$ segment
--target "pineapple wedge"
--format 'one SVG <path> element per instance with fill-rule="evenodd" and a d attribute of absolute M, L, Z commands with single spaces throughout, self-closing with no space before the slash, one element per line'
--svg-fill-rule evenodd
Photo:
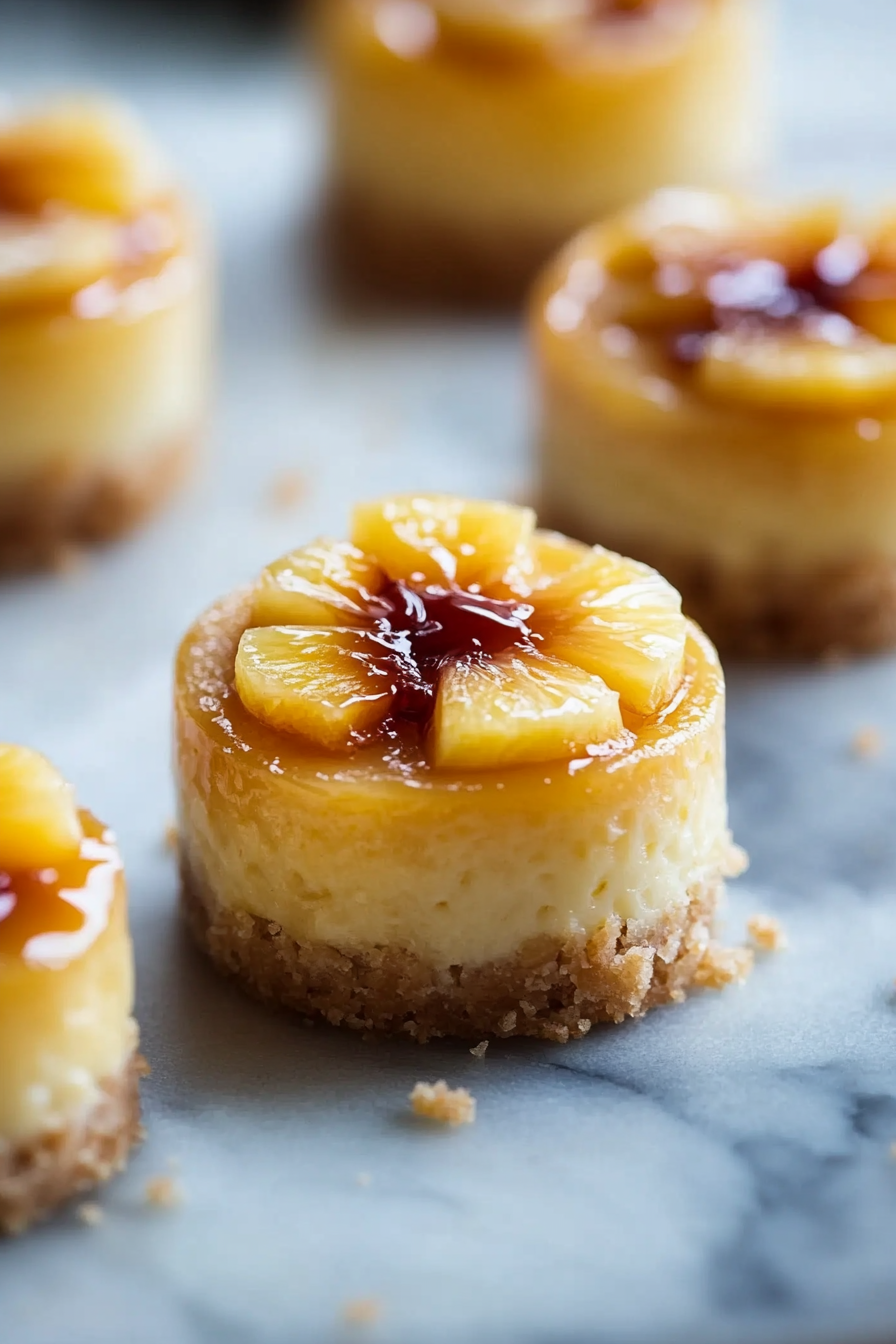
<path fill-rule="evenodd" d="M 375 560 L 392 580 L 402 580 L 422 584 L 456 584 L 462 588 L 483 587 L 500 580 L 515 560 L 523 553 L 534 529 L 535 517 L 533 510 L 498 502 L 470 501 L 447 495 L 407 495 L 357 506 L 353 514 L 351 539 L 354 546 Z"/>
<path fill-rule="evenodd" d="M 235 687 L 247 710 L 275 730 L 301 735 L 330 751 L 348 751 L 356 744 L 356 736 L 376 726 L 389 712 L 395 691 L 396 666 L 393 653 L 373 632 L 349 628 L 325 628 L 272 626 L 247 630 L 241 638 L 235 661 Z"/>
<path fill-rule="evenodd" d="M 45 757 L 30 748 L 0 743 L 0 870 L 11 871 L 50 868 L 78 854 L 83 834 L 72 789 Z"/>
<path fill-rule="evenodd" d="M 368 624 L 370 619 L 370 603 L 383 587 L 385 580 L 382 570 L 362 552 L 348 543 L 321 540 L 289 553 L 266 568 L 259 579 L 254 596 L 253 621 L 254 625 L 330 625 L 351 626 Z"/>
<path fill-rule="evenodd" d="M 598 677 L 535 651 L 513 650 L 488 660 L 461 660 L 442 672 L 429 742 L 430 759 L 437 768 L 472 770 L 541 763 L 578 755 L 587 747 L 619 736 L 623 730 L 618 696 Z"/>
<path fill-rule="evenodd" d="M 531 581 L 536 589 L 537 615 L 532 626 L 542 635 L 542 651 L 601 678 L 617 692 L 624 707 L 645 717 L 655 713 L 674 696 L 683 676 L 687 630 L 679 593 L 654 570 L 597 547 L 587 548 L 550 534 L 538 538 L 533 548 L 537 567 Z"/>
<path fill-rule="evenodd" d="M 448 36 L 476 46 L 520 53 L 536 50 L 544 43 L 562 35 L 572 21 L 589 17 L 594 8 L 593 0 L 439 0 L 435 7 L 441 31 Z"/>
<path fill-rule="evenodd" d="M 706 342 L 705 353 L 696 370 L 697 383 L 706 395 L 764 410 L 854 414 L 868 409 L 869 405 L 896 401 L 896 348 L 856 331 L 845 344 L 835 344 L 801 335 L 754 334 L 736 331 L 715 334 Z"/>
<path fill-rule="evenodd" d="M 105 275 L 118 261 L 118 237 L 115 223 L 107 217 L 70 213 L 55 219 L 25 220 L 10 216 L 0 218 L 0 310 L 28 303 L 40 303 L 67 297 Z"/>
<path fill-rule="evenodd" d="M 168 177 L 158 153 L 126 110 L 103 100 L 81 100 L 60 103 L 34 116 L 0 127 L 0 201 L 6 210 L 35 214 L 50 202 L 61 202 L 79 209 L 122 216 L 138 210 L 165 186 Z"/>

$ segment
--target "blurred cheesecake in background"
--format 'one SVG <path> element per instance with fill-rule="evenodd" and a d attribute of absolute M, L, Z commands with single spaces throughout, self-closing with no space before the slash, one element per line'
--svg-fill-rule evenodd
<path fill-rule="evenodd" d="M 574 231 L 659 186 L 680 182 L 716 187 L 735 184 L 754 172 L 763 157 L 766 117 L 763 81 L 766 39 L 765 0 L 324 0 L 319 9 L 320 43 L 330 85 L 330 223 L 335 250 L 347 274 L 404 295 L 473 301 L 518 299 L 539 265 Z"/>
<path fill-rule="evenodd" d="M 62 546 L 108 540 L 125 532 L 164 499 L 183 476 L 202 426 L 206 403 L 209 342 L 208 260 L 196 222 L 154 147 L 125 111 L 106 102 L 70 101 L 0 124 L 0 568 L 51 563 Z"/>
<path fill-rule="evenodd" d="M 678 593 L 646 566 L 535 529 L 531 509 L 444 496 L 403 496 L 357 507 L 349 542 L 320 541 L 295 550 L 203 615 L 183 640 L 176 669 L 176 751 L 184 905 L 194 934 L 218 967 L 263 998 L 335 1024 L 429 1036 L 527 1035 L 562 1041 L 684 996 L 691 987 L 719 986 L 744 976 L 749 956 L 719 948 L 711 933 L 727 875 L 739 866 L 728 833 L 724 749 L 724 682 L 714 649 L 681 613 Z"/>
<path fill-rule="evenodd" d="M 88 812 L 77 810 L 70 787 L 44 757 L 23 747 L 0 744 L 0 1233 L 19 1232 L 77 1192 L 91 1188 L 120 1169 L 139 1134 L 138 1080 L 145 1067 L 137 1051 L 137 1030 L 133 1017 L 133 969 L 122 864 L 112 834 Z"/>
<path fill-rule="evenodd" d="M 896 220 L 860 226 L 837 203 L 787 209 L 701 192 L 668 191 L 574 239 L 537 284 L 530 320 L 540 387 L 540 498 L 546 519 L 583 539 L 624 549 L 658 568 L 681 590 L 687 609 L 725 650 L 751 654 L 819 655 L 829 651 L 870 652 L 896 644 Z"/>

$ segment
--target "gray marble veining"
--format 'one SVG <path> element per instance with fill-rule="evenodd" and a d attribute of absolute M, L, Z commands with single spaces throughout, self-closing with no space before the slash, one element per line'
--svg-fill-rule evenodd
<path fill-rule="evenodd" d="M 520 337 L 507 325 L 378 324 L 321 307 L 294 226 L 312 198 L 318 151 L 313 82 L 293 76 L 286 55 L 189 30 L 175 43 L 151 27 L 135 53 L 130 16 L 92 24 L 62 3 L 0 18 L 0 76 L 11 91 L 95 78 L 134 96 L 209 201 L 218 228 L 224 288 L 220 393 L 212 471 L 146 533 L 69 578 L 16 583 L 0 592 L 0 732 L 48 750 L 119 833 L 130 873 L 143 1031 L 154 1074 L 145 1087 L 149 1140 L 127 1175 L 102 1196 L 105 1222 L 89 1230 L 68 1216 L 0 1252 L 0 1339 L 5 1344 L 279 1344 L 347 1339 L 339 1312 L 348 1298 L 378 1297 L 383 1315 L 368 1337 L 396 1344 L 463 1340 L 523 1344 L 886 1340 L 896 1335 L 896 1071 L 896 662 L 815 671 L 736 669 L 730 673 L 730 766 L 732 821 L 754 864 L 732 894 L 731 933 L 759 908 L 783 917 L 791 950 L 763 961 L 745 989 L 707 997 L 567 1047 L 494 1043 L 481 1062 L 460 1045 L 368 1041 L 268 1014 L 218 981 L 184 942 L 175 915 L 175 872 L 161 837 L 171 809 L 168 757 L 169 656 L 179 634 L 200 606 L 307 532 L 341 528 L 348 499 L 404 483 L 506 494 L 525 484 L 525 378 Z M 779 89 L 784 138 L 777 178 L 787 188 L 845 183 L 862 196 L 885 195 L 896 154 L 896 86 L 891 77 L 896 21 L 892 0 L 785 0 Z M 404 1098 L 419 1076 L 468 1084 L 480 1102 L 476 1126 L 447 1134 L 410 1123 Z M 297 467 L 309 478 L 309 498 L 291 514 L 271 512 L 264 497 L 277 470 Z M 143 1184 L 174 1161 L 186 1198 L 176 1211 L 148 1210 Z M 880 759 L 855 760 L 850 738 L 869 722 L 882 729 L 887 746 Z"/>

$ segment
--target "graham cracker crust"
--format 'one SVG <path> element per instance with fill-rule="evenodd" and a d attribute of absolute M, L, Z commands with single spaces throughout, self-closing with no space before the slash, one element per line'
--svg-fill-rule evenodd
<path fill-rule="evenodd" d="M 728 951 L 713 941 L 711 929 L 724 888 L 722 879 L 691 888 L 675 911 L 655 921 L 623 921 L 613 916 L 592 936 L 579 935 L 561 942 L 546 936 L 533 939 L 512 959 L 475 966 L 434 967 L 403 948 L 375 947 L 360 953 L 322 944 L 299 944 L 275 923 L 220 905 L 194 876 L 185 858 L 181 866 L 183 910 L 195 939 L 220 971 L 236 979 L 255 997 L 330 1023 L 356 1029 L 406 1033 L 422 1042 L 440 1035 L 480 1040 L 487 1036 L 525 1036 L 560 1042 L 584 1036 L 594 1024 L 641 1016 L 654 1006 L 684 999 L 688 990 L 699 987 L 717 988 L 745 977 L 753 962 L 745 949 Z"/>
<path fill-rule="evenodd" d="M 772 565 L 736 575 L 709 560 L 682 554 L 648 542 L 595 533 L 595 529 L 570 526 L 570 520 L 546 507 L 539 515 L 542 526 L 559 528 L 592 544 L 597 542 L 640 560 L 658 570 L 681 592 L 685 613 L 697 622 L 724 655 L 747 659 L 816 659 L 839 655 L 867 655 L 896 648 L 896 562 L 881 556 L 858 557 L 844 563 L 821 566 L 808 572 L 787 574 Z"/>
<path fill-rule="evenodd" d="M 0 572 L 55 567 L 68 549 L 111 542 L 133 530 L 162 505 L 188 475 L 195 457 L 199 434 L 193 430 L 125 464 L 69 464 L 52 467 L 15 486 L 0 486 Z"/>
<path fill-rule="evenodd" d="M 103 1095 L 86 1116 L 59 1130 L 46 1131 L 11 1148 L 0 1147 L 0 1234 L 17 1234 L 54 1211 L 62 1202 L 103 1182 L 124 1168 L 130 1150 L 141 1138 L 139 1080 L 148 1071 L 143 1057 L 135 1050 L 119 1074 L 102 1081 Z"/>
<path fill-rule="evenodd" d="M 388 299 L 402 305 L 470 309 L 499 309 L 520 305 L 535 275 L 565 239 L 566 231 L 547 234 L 516 230 L 467 232 L 430 216 L 413 217 L 398 211 L 388 213 L 347 188 L 331 187 L 319 226 L 328 268 L 339 289 L 350 297 Z"/>

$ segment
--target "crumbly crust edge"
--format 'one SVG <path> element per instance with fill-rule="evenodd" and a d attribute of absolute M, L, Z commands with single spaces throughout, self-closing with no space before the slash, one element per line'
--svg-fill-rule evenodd
<path fill-rule="evenodd" d="M 12 1146 L 0 1147 L 0 1236 L 21 1233 L 32 1224 L 50 1215 L 56 1208 L 70 1198 L 110 1179 L 125 1166 L 131 1148 L 141 1140 L 139 1080 L 148 1070 L 144 1059 L 135 1049 L 119 1073 L 102 1081 L 101 1096 L 88 1113 L 62 1128 L 48 1130 Z"/>
<path fill-rule="evenodd" d="M 0 484 L 0 572 L 50 568 L 63 564 L 69 549 L 112 542 L 137 528 L 172 495 L 188 475 L 196 457 L 201 433 L 197 427 L 129 460 L 110 462 L 60 460 L 60 465 L 43 469 L 18 483 Z"/>
<path fill-rule="evenodd" d="M 567 237 L 569 230 L 528 230 L 518 225 L 512 229 L 465 229 L 454 222 L 391 211 L 369 201 L 355 188 L 337 184 L 330 186 L 319 224 L 320 241 L 332 282 L 348 299 L 389 300 L 404 306 L 433 306 L 464 309 L 496 309 L 519 305 L 537 273 Z"/>
<path fill-rule="evenodd" d="M 634 557 L 658 570 L 681 592 L 685 612 L 701 627 L 724 655 L 747 659 L 813 659 L 878 653 L 896 647 L 896 561 L 882 555 L 857 556 L 801 572 L 787 572 L 775 564 L 735 572 L 717 564 L 711 556 L 690 555 L 637 538 L 613 536 L 602 529 L 587 527 L 547 504 L 538 512 L 542 524 Z"/>
<path fill-rule="evenodd" d="M 716 988 L 746 978 L 753 956 L 745 949 L 727 950 L 713 939 L 712 928 L 725 891 L 722 877 L 693 885 L 674 908 L 651 920 L 627 920 L 612 916 L 589 935 L 579 934 L 562 941 L 548 937 L 532 938 L 515 957 L 478 966 L 434 967 L 403 947 L 376 947 L 354 952 L 319 943 L 300 944 L 275 923 L 220 904 L 182 856 L 182 908 L 195 940 L 219 970 L 238 981 L 257 998 L 330 1023 L 355 1029 L 405 1033 L 422 1042 L 437 1035 L 467 1038 L 526 1036 L 561 1042 L 584 1036 L 593 1024 L 640 1016 L 659 1004 L 681 1001 L 694 988 Z"/>

